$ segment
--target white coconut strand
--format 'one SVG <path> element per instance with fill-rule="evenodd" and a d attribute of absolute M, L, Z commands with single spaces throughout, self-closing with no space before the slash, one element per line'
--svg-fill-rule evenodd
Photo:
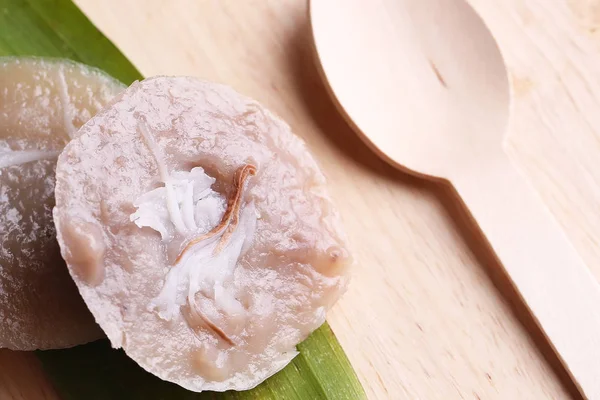
<path fill-rule="evenodd" d="M 196 224 L 194 216 L 194 182 L 188 181 L 186 186 L 186 190 L 183 198 L 182 205 L 182 213 L 184 217 L 184 221 L 188 229 L 194 231 L 198 229 L 198 227 Z"/>
<path fill-rule="evenodd" d="M 139 131 L 156 161 L 161 179 L 164 182 L 167 194 L 167 207 L 174 226 L 178 233 L 183 234 L 187 231 L 181 214 L 167 168 L 161 153 L 152 136 L 149 132 L 145 122 L 141 121 L 138 123 Z"/>
<path fill-rule="evenodd" d="M 40 160 L 56 158 L 61 153 L 58 151 L 25 150 L 27 151 L 0 151 L 0 168 L 14 166 Z"/>
<path fill-rule="evenodd" d="M 68 91 L 68 87 L 65 76 L 64 70 L 64 66 L 61 66 L 57 71 L 57 80 L 59 88 L 58 92 L 60 97 L 61 104 L 63 112 L 63 121 L 64 127 L 67 132 L 68 136 L 72 139 L 77 131 L 77 128 L 74 126 L 72 113 L 71 113 L 69 108 L 70 104 L 70 97 Z"/>

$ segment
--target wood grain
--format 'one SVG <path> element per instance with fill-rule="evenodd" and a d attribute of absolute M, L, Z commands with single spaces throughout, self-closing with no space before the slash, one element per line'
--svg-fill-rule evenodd
<path fill-rule="evenodd" d="M 315 153 L 331 182 L 331 190 L 343 215 L 359 263 L 349 292 L 328 318 L 372 399 L 561 399 L 577 395 L 490 252 L 476 229 L 466 220 L 463 208 L 454 202 L 451 188 L 424 182 L 393 170 L 373 155 L 344 123 L 325 92 L 311 58 L 310 40 L 304 0 L 168 0 L 77 0 L 78 4 L 145 74 L 187 74 L 224 82 L 259 100 L 287 120 Z M 599 278 L 600 190 L 600 77 L 596 72 L 600 65 L 600 2 L 589 0 L 471 0 L 498 40 L 510 71 L 514 98 L 510 127 L 510 155 L 526 173 L 594 273 Z M 3 352 L 0 358 L 0 398 L 19 398 L 19 388 L 36 387 L 24 398 L 37 399 L 52 391 L 28 355 Z M 13 366 L 25 363 L 29 372 Z"/>
<path fill-rule="evenodd" d="M 600 398 L 600 307 L 600 285 L 526 179 L 511 162 L 503 150 L 511 101 L 508 73 L 497 43 L 481 19 L 467 3 L 459 0 L 377 0 L 366 8 L 364 0 L 320 0 L 310 2 L 309 9 L 318 66 L 340 112 L 357 133 L 373 151 L 398 169 L 414 173 L 425 179 L 449 181 L 461 196 L 456 201 L 466 204 L 475 224 L 482 230 L 507 274 L 568 372 L 584 397 Z"/>

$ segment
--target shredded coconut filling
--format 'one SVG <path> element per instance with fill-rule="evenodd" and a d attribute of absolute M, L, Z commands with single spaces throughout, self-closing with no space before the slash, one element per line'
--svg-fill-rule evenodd
<path fill-rule="evenodd" d="M 7 150 L 9 151 L 0 150 L 0 168 L 19 165 L 31 162 L 36 161 L 47 159 L 55 158 L 61 153 L 58 151 L 47 151 L 35 150 L 15 151 Z"/>
<path fill-rule="evenodd" d="M 169 321 L 180 315 L 184 318 L 194 333 L 198 323 L 190 320 L 201 320 L 203 324 L 232 346 L 234 341 L 212 322 L 220 318 L 220 311 L 229 315 L 244 315 L 247 311 L 236 298 L 236 291 L 232 282 L 235 269 L 239 259 L 250 246 L 256 226 L 256 214 L 254 204 L 250 202 L 241 207 L 241 195 L 245 179 L 256 171 L 253 166 L 243 166 L 237 173 L 234 182 L 234 192 L 229 202 L 220 194 L 210 189 L 216 180 L 206 174 L 200 166 L 188 171 L 177 171 L 169 174 L 160 150 L 144 124 L 140 124 L 140 132 L 157 163 L 160 176 L 165 185 L 152 190 L 139 197 L 133 204 L 138 209 L 129 217 L 139 228 L 148 227 L 159 233 L 165 245 L 187 243 L 168 272 L 161 293 L 149 303 L 149 310 L 156 311 L 161 318 Z M 213 301 L 216 307 L 202 307 L 198 298 Z"/>

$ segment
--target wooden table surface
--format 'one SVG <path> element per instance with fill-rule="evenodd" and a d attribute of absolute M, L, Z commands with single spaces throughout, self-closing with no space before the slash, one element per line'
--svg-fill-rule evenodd
<path fill-rule="evenodd" d="M 422 181 L 392 169 L 376 158 L 344 123 L 326 93 L 313 64 L 306 0 L 76 0 L 83 10 L 145 75 L 174 74 L 192 75 L 226 83 L 266 104 L 290 123 L 296 133 L 304 138 L 325 169 L 359 261 L 350 290 L 328 318 L 371 399 L 560 399 L 578 395 L 481 237 L 466 220 L 464 210 L 452 201 L 451 188 Z M 508 143 L 510 156 L 526 173 L 594 273 L 600 279 L 600 33 L 600 0 L 471 0 L 498 40 L 510 71 L 514 99 Z M 0 399 L 58 399 L 33 354 L 1 351 L 0 356 Z"/>

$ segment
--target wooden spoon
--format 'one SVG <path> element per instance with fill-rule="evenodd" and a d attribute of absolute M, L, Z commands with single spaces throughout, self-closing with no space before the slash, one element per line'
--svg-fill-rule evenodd
<path fill-rule="evenodd" d="M 340 109 L 370 147 L 393 165 L 431 179 L 445 179 L 452 183 L 483 232 L 532 313 L 584 396 L 600 400 L 600 287 L 538 196 L 509 160 L 502 146 L 509 115 L 510 93 L 506 68 L 496 42 L 482 21 L 470 6 L 461 0 L 320 0 L 311 2 L 310 13 L 317 56 L 330 89 Z"/>

